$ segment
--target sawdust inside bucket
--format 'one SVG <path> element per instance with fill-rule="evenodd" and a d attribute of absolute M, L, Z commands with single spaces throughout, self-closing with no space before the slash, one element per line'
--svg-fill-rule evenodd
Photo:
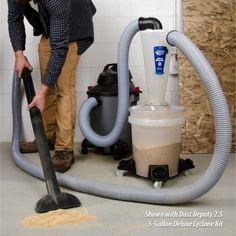
<path fill-rule="evenodd" d="M 42 214 L 37 214 L 27 217 L 21 221 L 21 226 L 26 227 L 33 227 L 48 228 L 60 226 L 68 224 L 72 224 L 77 225 L 83 222 L 88 222 L 93 221 L 97 218 L 95 216 L 91 216 L 87 214 L 81 214 L 80 212 L 76 211 L 59 209 L 59 210 L 52 211 Z"/>

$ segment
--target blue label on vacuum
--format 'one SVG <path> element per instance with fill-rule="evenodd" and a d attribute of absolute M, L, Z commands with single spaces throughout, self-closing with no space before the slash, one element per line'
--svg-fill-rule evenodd
<path fill-rule="evenodd" d="M 160 75 L 163 74 L 164 74 L 164 68 L 165 64 L 166 54 L 168 54 L 168 50 L 167 47 L 163 46 L 157 46 L 155 47 L 154 48 L 154 53 L 155 69 L 155 73 Z"/>

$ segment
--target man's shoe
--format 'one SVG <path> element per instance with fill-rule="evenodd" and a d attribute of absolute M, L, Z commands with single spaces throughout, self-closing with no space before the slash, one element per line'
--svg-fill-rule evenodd
<path fill-rule="evenodd" d="M 55 153 L 53 157 L 52 156 L 52 161 L 54 168 L 55 171 L 63 173 L 64 172 L 70 169 L 72 164 L 74 163 L 74 153 L 73 151 L 65 150 L 57 150 L 59 151 L 55 151 Z"/>
<path fill-rule="evenodd" d="M 35 140 L 31 142 L 22 142 L 20 145 L 20 149 L 21 153 L 34 153 L 38 152 L 38 148 L 36 142 L 36 140 Z M 48 140 L 49 151 L 50 150 L 54 150 L 55 141 L 51 139 L 52 140 Z"/>

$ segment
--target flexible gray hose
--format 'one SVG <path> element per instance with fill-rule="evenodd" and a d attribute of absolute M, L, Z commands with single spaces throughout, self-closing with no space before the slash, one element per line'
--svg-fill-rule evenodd
<path fill-rule="evenodd" d="M 105 136 L 99 135 L 92 130 L 90 123 L 90 113 L 93 108 L 98 105 L 97 100 L 93 97 L 90 98 L 83 103 L 80 109 L 79 116 L 79 124 L 81 131 L 88 141 L 89 141 L 93 144 L 99 147 L 104 147 L 112 145 L 118 140 L 123 129 L 124 125 L 127 119 L 129 102 L 129 73 L 128 69 L 129 49 L 132 40 L 134 36 L 139 30 L 138 20 L 134 20 L 127 26 L 123 33 L 119 42 L 118 49 L 118 103 L 117 114 L 115 124 L 111 132 Z"/>
<path fill-rule="evenodd" d="M 90 181 L 76 177 L 69 176 L 64 174 L 57 174 L 58 181 L 60 185 L 82 192 L 103 197 L 121 200 L 138 202 L 162 204 L 177 204 L 191 201 L 200 197 L 209 191 L 218 182 L 224 171 L 229 158 L 231 143 L 231 124 L 229 112 L 225 98 L 219 83 L 215 74 L 211 67 L 198 48 L 192 43 L 190 39 L 185 36 L 181 33 L 175 32 L 171 32 L 168 36 L 168 42 L 174 45 L 181 50 L 191 63 L 198 73 L 209 95 L 210 101 L 215 119 L 216 139 L 215 149 L 211 163 L 206 171 L 196 182 L 181 188 L 162 189 L 157 191 L 153 190 L 140 188 L 120 186 L 117 185 Z M 41 169 L 24 158 L 19 149 L 21 117 L 20 111 L 21 103 L 19 98 L 20 96 L 20 81 L 15 75 L 13 79 L 13 91 L 12 95 L 13 117 L 13 135 L 11 152 L 13 160 L 24 170 L 30 174 L 38 178 L 43 179 L 43 174 Z"/>

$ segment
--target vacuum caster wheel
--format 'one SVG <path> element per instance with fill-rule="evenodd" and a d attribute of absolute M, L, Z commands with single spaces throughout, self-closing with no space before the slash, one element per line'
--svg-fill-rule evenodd
<path fill-rule="evenodd" d="M 85 147 L 84 146 L 81 150 L 81 154 L 88 154 L 88 149 Z"/>
<path fill-rule="evenodd" d="M 163 182 L 164 181 L 155 181 L 153 185 L 154 188 L 157 189 L 161 189 Z"/>
<path fill-rule="evenodd" d="M 119 177 L 125 176 L 124 175 L 125 171 L 121 170 L 117 170 L 116 172 L 116 176 Z"/>
<path fill-rule="evenodd" d="M 190 176 L 192 174 L 190 170 L 186 170 L 184 173 L 185 176 Z"/>

